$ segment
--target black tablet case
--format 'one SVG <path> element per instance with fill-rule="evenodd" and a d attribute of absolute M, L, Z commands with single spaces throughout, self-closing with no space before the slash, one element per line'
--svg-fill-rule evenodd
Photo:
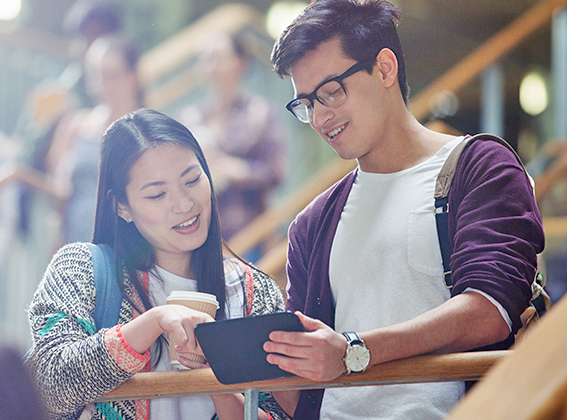
<path fill-rule="evenodd" d="M 195 327 L 195 333 L 204 354 L 218 381 L 224 384 L 230 384 L 269 379 L 293 375 L 291 373 L 281 370 L 278 366 L 269 364 L 266 360 L 267 353 L 262 348 L 264 342 L 268 341 L 270 332 L 275 330 L 288 331 L 305 331 L 298 317 L 290 312 L 282 312 L 273 314 L 263 315 L 199 324 Z"/>

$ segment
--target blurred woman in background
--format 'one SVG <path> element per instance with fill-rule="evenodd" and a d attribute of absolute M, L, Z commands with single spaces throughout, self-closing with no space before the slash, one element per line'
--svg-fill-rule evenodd
<path fill-rule="evenodd" d="M 93 108 L 76 110 L 65 115 L 58 125 L 46 157 L 47 175 L 21 165 L 15 165 L 10 168 L 4 168 L 3 175 L 0 179 L 0 186 L 12 181 L 19 180 L 53 197 L 59 210 L 60 238 L 56 245 L 56 249 L 63 244 L 79 241 L 87 241 L 91 239 L 94 220 L 98 166 L 98 151 L 102 135 L 111 122 L 126 114 L 143 106 L 143 99 L 136 70 L 139 54 L 134 44 L 119 36 L 104 36 L 96 39 L 89 48 L 85 57 L 86 82 L 89 92 L 98 104 Z"/>

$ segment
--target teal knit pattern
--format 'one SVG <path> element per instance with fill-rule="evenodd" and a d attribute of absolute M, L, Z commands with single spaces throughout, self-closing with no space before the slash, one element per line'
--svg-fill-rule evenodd
<path fill-rule="evenodd" d="M 47 334 L 59 321 L 63 319 L 68 316 L 64 312 L 60 312 L 49 317 L 45 325 L 38 333 L 38 334 L 42 336 Z"/>
<path fill-rule="evenodd" d="M 106 420 L 124 420 L 124 418 L 114 409 L 110 403 L 106 402 L 104 403 L 98 403 L 97 402 L 96 407 L 99 413 L 103 415 Z"/>

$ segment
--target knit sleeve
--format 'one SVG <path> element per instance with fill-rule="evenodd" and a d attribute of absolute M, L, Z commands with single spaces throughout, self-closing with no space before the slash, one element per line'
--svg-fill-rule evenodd
<path fill-rule="evenodd" d="M 72 244 L 64 247 L 53 257 L 35 294 L 29 309 L 29 318 L 33 341 L 33 348 L 26 362 L 35 375 L 48 408 L 51 412 L 61 416 L 80 412 L 86 404 L 114 388 L 131 377 L 136 369 L 125 370 L 117 364 L 116 351 L 112 354 L 107 345 L 105 338 L 113 329 L 103 329 L 97 332 L 94 323 L 95 290 L 93 272 L 92 258 L 86 244 Z M 146 362 L 136 365 L 143 367 Z"/>
<path fill-rule="evenodd" d="M 249 315 L 261 315 L 284 311 L 284 300 L 280 289 L 273 279 L 264 273 L 250 266 L 242 265 L 243 270 L 245 270 L 245 282 L 246 300 L 252 304 L 246 306 L 251 308 Z M 279 405 L 273 396 L 271 392 L 264 392 L 259 394 L 259 407 L 268 414 L 269 418 L 273 420 L 289 420 L 291 419 Z"/>
<path fill-rule="evenodd" d="M 245 284 L 247 307 L 250 315 L 260 315 L 284 311 L 284 302 L 281 290 L 272 278 L 266 274 L 252 267 L 245 266 L 246 274 Z"/>

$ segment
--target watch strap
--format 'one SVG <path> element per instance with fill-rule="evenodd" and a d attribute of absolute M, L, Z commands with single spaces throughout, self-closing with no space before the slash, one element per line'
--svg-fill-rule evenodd
<path fill-rule="evenodd" d="M 360 338 L 356 332 L 343 332 L 342 334 L 344 335 L 348 342 L 349 346 L 352 346 L 354 344 L 363 344 L 363 342 Z"/>

